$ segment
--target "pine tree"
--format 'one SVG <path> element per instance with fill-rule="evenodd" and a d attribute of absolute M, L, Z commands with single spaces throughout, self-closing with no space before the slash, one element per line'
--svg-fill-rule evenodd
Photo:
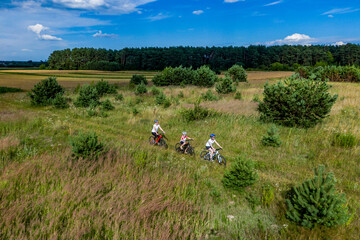
<path fill-rule="evenodd" d="M 281 144 L 281 142 L 280 137 L 278 133 L 278 130 L 275 125 L 272 125 L 269 129 L 266 136 L 263 136 L 262 140 L 262 144 L 265 146 L 279 147 Z"/>

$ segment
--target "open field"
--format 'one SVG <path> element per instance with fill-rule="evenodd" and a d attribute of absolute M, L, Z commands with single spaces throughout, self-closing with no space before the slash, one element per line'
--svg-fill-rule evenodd
<path fill-rule="evenodd" d="M 134 72 L 63 71 L 7 71 L 0 71 L 0 86 L 19 87 L 27 90 L 46 76 L 57 75 L 60 84 L 68 88 L 66 95 L 74 101 L 76 97 L 71 88 L 86 82 L 97 81 L 97 77 L 122 84 L 118 90 L 124 97 L 124 101 L 116 101 L 114 95 L 105 96 L 102 100 L 109 99 L 116 108 L 106 117 L 89 117 L 86 109 L 78 109 L 73 106 L 64 110 L 56 110 L 51 107 L 32 107 L 26 93 L 9 93 L 0 95 L 0 239 L 36 239 L 40 238 L 87 239 L 212 239 L 357 239 L 360 234 L 359 212 L 360 208 L 360 144 L 352 148 L 333 146 L 331 140 L 334 133 L 348 132 L 360 139 L 360 85 L 355 83 L 334 83 L 331 92 L 340 95 L 329 117 L 315 127 L 306 129 L 279 127 L 282 144 L 279 148 L 263 147 L 260 140 L 271 125 L 258 121 L 257 104 L 251 100 L 256 96 L 261 96 L 265 82 L 275 83 L 279 78 L 289 76 L 292 72 L 249 72 L 249 83 L 240 83 L 236 89 L 242 93 L 242 100 L 234 100 L 234 94 L 222 95 L 219 101 L 201 103 L 201 105 L 219 112 L 218 116 L 199 121 L 187 123 L 182 120 L 181 109 L 191 107 L 206 89 L 197 87 L 166 87 L 160 89 L 171 99 L 172 105 L 166 109 L 155 104 L 154 96 L 149 92 L 142 96 L 137 96 L 125 84 Z M 297 184 L 313 176 L 312 169 L 323 163 L 327 170 L 335 173 L 338 190 L 346 194 L 352 217 L 348 224 L 333 229 L 317 228 L 310 230 L 294 225 L 285 218 L 285 193 L 292 185 Z M 198 155 L 204 147 L 210 133 L 216 133 L 218 142 L 225 148 L 221 154 L 227 158 L 229 167 L 236 156 L 244 156 L 253 160 L 260 178 L 257 183 L 241 192 L 235 192 L 223 188 L 221 181 L 225 168 L 199 159 Z M 97 162 L 73 161 L 68 138 L 80 130 L 96 132 L 100 138 L 110 149 L 109 153 Z M 150 146 L 148 140 L 154 119 L 159 119 L 169 139 L 169 150 Z M 196 158 L 177 154 L 173 148 L 180 138 L 182 131 L 187 131 L 189 136 L 194 138 Z M 266 184 L 273 187 L 274 199 L 267 205 L 262 204 L 263 188 Z M 145 72 L 148 77 L 153 76 L 155 72 Z M 140 113 L 134 115 L 134 108 Z M 185 97 L 178 96 L 181 91 Z"/>

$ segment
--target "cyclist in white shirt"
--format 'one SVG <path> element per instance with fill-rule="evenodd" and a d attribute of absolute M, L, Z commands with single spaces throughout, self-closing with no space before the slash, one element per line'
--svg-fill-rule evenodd
<path fill-rule="evenodd" d="M 215 139 L 215 134 L 211 134 L 210 137 L 211 138 L 207 141 L 206 145 L 206 149 L 209 150 L 210 154 L 210 160 L 213 161 L 212 159 L 213 155 L 216 150 L 213 146 L 214 143 L 216 143 L 219 147 L 221 150 L 222 148 L 219 144 Z"/>
<path fill-rule="evenodd" d="M 152 133 L 155 137 L 155 141 L 157 142 L 157 139 L 159 135 L 158 131 L 159 127 L 161 131 L 165 134 L 165 132 L 161 127 L 158 120 L 153 121 L 155 122 L 152 129 Z"/>

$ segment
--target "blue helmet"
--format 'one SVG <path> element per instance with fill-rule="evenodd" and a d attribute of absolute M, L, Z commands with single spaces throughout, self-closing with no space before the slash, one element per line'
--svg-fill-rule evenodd
<path fill-rule="evenodd" d="M 155 123 L 159 121 L 158 120 L 154 120 Z"/>
<path fill-rule="evenodd" d="M 215 137 L 215 134 L 211 134 L 210 137 Z"/>

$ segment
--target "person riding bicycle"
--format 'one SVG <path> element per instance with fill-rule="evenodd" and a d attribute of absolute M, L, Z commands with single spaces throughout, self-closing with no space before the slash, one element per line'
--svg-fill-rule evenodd
<path fill-rule="evenodd" d="M 209 150 L 210 154 L 210 160 L 213 161 L 212 156 L 213 158 L 214 153 L 216 150 L 213 146 L 214 143 L 216 143 L 219 147 L 221 150 L 222 148 L 219 144 L 215 139 L 215 134 L 211 134 L 209 139 L 206 144 L 206 149 Z"/>
<path fill-rule="evenodd" d="M 154 123 L 152 130 L 152 133 L 155 137 L 156 144 L 158 142 L 158 138 L 160 134 L 158 132 L 159 127 L 161 131 L 165 134 L 165 132 L 161 127 L 158 120 L 155 120 Z"/>
<path fill-rule="evenodd" d="M 187 136 L 187 132 L 182 132 L 182 135 L 180 141 L 180 145 L 181 143 L 180 149 L 183 150 L 184 146 L 186 146 L 185 151 L 186 154 L 188 142 L 186 142 L 186 140 L 190 139 L 188 140 L 193 139 Z"/>

